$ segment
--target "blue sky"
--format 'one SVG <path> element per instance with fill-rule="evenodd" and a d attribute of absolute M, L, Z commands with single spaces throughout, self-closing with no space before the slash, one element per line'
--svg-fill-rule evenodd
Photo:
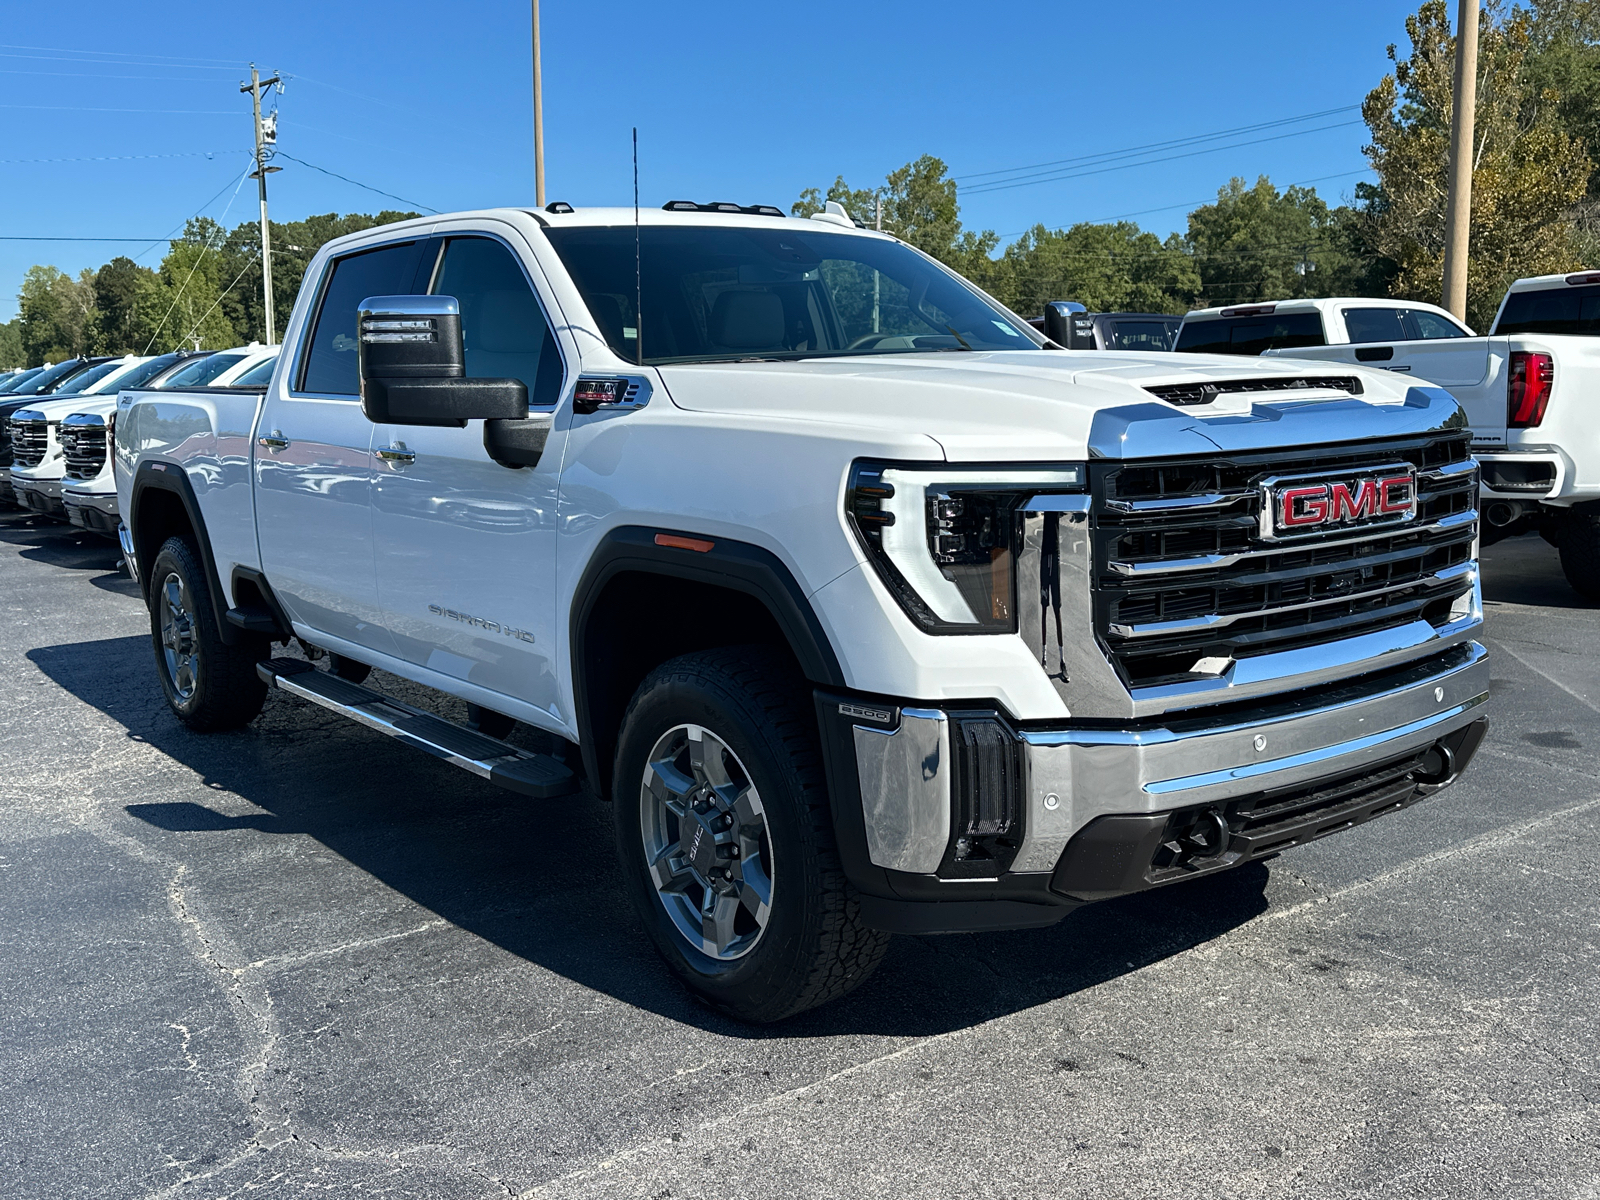
<path fill-rule="evenodd" d="M 1404 20 L 1417 0 L 1348 0 L 1332 9 L 1300 0 L 992 5 L 917 3 L 660 5 L 607 0 L 544 0 L 548 198 L 584 205 L 630 201 L 629 128 L 639 126 L 642 203 L 681 198 L 789 205 L 801 189 L 842 175 L 859 188 L 924 152 L 939 155 L 963 181 L 963 222 L 1011 236 L 1041 221 L 1053 227 L 1126 215 L 1164 235 L 1232 175 L 1314 184 L 1333 201 L 1362 179 L 1364 130 L 1353 107 L 1385 72 L 1387 44 L 1405 45 Z M 254 182 L 233 189 L 249 161 L 250 104 L 237 90 L 252 61 L 290 77 L 280 107 L 280 150 L 302 161 L 438 211 L 533 202 L 528 5 L 489 0 L 442 3 L 279 0 L 271 5 L 80 0 L 70 6 L 12 5 L 0 41 L 0 237 L 146 238 L 146 242 L 0 241 L 0 320 L 16 314 L 15 292 L 28 265 L 43 261 L 75 273 L 123 252 L 155 266 L 172 231 L 199 210 L 230 225 L 255 217 Z M 270 183 L 273 219 L 398 207 L 400 203 L 281 157 Z M 1017 177 L 981 173 L 1096 156 L 1253 126 L 1264 128 L 1127 158 L 1068 164 L 1047 181 L 982 192 L 978 186 Z"/>

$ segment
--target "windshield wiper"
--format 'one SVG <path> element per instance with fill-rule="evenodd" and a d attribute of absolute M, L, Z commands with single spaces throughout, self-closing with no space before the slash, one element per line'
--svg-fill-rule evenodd
<path fill-rule="evenodd" d="M 954 328 L 946 324 L 945 327 L 960 345 L 961 349 L 968 352 L 972 352 L 972 348 L 968 344 Z"/>

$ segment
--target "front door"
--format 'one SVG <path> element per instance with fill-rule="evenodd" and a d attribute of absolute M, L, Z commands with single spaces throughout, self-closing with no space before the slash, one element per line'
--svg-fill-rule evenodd
<path fill-rule="evenodd" d="M 373 513 L 377 591 L 383 622 L 401 658 L 438 673 L 532 705 L 565 722 L 571 715 L 558 712 L 555 675 L 554 578 L 556 492 L 560 463 L 560 434 L 553 430 L 538 467 L 509 468 L 493 462 L 485 452 L 481 419 L 460 428 L 383 425 L 375 427 Z M 561 395 L 564 367 L 551 325 L 521 261 L 505 240 L 480 235 L 447 238 L 430 291 L 459 301 L 467 377 L 523 379 L 533 411 L 552 411 Z"/>
<path fill-rule="evenodd" d="M 267 394 L 253 452 L 259 547 L 264 575 L 291 619 L 311 631 L 392 655 L 393 647 L 377 617 L 377 596 L 373 565 L 372 495 L 374 478 L 372 443 L 374 429 L 360 406 L 356 339 L 357 307 L 366 296 L 410 293 L 427 241 L 411 241 L 361 252 L 330 262 L 317 311 L 308 319 L 305 353 Z"/>

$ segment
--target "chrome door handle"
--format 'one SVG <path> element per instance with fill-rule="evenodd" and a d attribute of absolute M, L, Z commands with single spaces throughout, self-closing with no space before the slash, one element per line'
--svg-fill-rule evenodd
<path fill-rule="evenodd" d="M 390 447 L 377 449 L 376 453 L 379 458 L 388 463 L 396 465 L 405 465 L 414 463 L 416 457 L 415 453 L 407 450 L 402 443 L 396 443 Z"/>
<path fill-rule="evenodd" d="M 258 445 L 275 452 L 286 448 L 290 445 L 290 441 L 282 435 L 280 430 L 274 429 L 269 434 L 258 437 Z"/>

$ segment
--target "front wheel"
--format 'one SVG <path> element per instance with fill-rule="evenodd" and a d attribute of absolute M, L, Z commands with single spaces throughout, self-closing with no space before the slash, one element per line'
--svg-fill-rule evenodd
<path fill-rule="evenodd" d="M 222 639 L 212 603 L 208 575 L 194 546 L 182 537 L 171 537 L 163 544 L 151 567 L 149 597 L 153 646 L 159 675 L 169 707 L 189 728 L 206 732 L 236 728 L 252 720 L 262 709 L 267 688 L 255 671 L 256 663 L 266 656 L 270 645 L 260 637 L 246 637 L 231 645 Z"/>
<path fill-rule="evenodd" d="M 889 937 L 862 925 L 858 901 L 839 864 L 813 715 L 803 683 L 786 659 L 763 648 L 743 647 L 689 654 L 657 668 L 639 688 L 624 720 L 614 775 L 614 814 L 623 874 L 648 932 L 676 975 L 703 999 L 743 1020 L 773 1022 L 841 996 L 865 979 L 886 951 Z"/>

